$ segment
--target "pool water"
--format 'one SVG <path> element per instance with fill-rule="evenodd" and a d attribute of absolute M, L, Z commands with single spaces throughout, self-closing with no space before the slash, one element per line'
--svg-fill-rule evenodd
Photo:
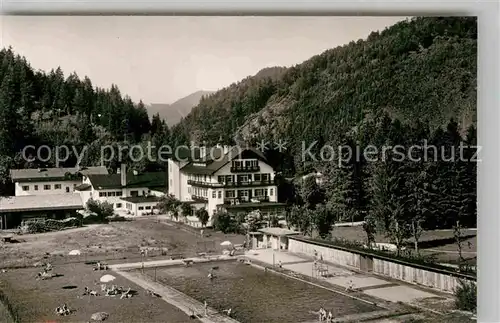
<path fill-rule="evenodd" d="M 300 322 L 317 320 L 317 315 L 310 312 L 317 312 L 322 305 L 327 311 L 331 310 L 335 317 L 358 313 L 363 313 L 377 310 L 377 307 L 300 281 L 269 272 L 235 261 L 197 264 L 189 267 L 173 266 L 156 268 L 156 277 L 157 281 L 174 288 L 201 302 L 207 301 L 209 306 L 219 311 L 232 309 L 231 317 L 243 323 L 268 322 Z M 215 266 L 219 267 L 214 272 L 217 278 L 210 280 L 207 276 L 210 269 Z M 154 277 L 154 269 L 149 269 L 144 272 L 150 277 Z"/>

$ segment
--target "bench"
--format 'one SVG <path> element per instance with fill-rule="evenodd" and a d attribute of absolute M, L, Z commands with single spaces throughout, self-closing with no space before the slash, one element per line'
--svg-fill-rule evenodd
<path fill-rule="evenodd" d="M 186 267 L 192 265 L 194 261 L 191 259 L 183 259 L 183 262 Z"/>
<path fill-rule="evenodd" d="M 4 236 L 6 237 L 2 237 L 2 241 L 6 243 L 11 243 L 12 241 L 12 236 Z"/>
<path fill-rule="evenodd" d="M 171 254 L 170 256 L 171 260 L 181 259 L 185 259 L 184 258 L 183 254 Z"/>

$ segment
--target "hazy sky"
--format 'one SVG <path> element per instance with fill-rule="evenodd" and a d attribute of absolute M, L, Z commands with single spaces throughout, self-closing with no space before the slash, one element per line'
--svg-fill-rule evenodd
<path fill-rule="evenodd" d="M 124 17 L 20 16 L 3 16 L 0 25 L 1 29 L 0 40 L 2 46 L 12 46 L 17 53 L 24 55 L 35 69 L 49 70 L 61 66 L 66 76 L 74 70 L 81 77 L 87 74 L 96 86 L 108 87 L 113 83 L 117 84 L 123 94 L 128 94 L 136 101 L 141 99 L 146 103 L 169 103 L 198 90 L 217 90 L 269 66 L 290 66 L 301 62 L 325 50 L 368 36 L 370 32 L 383 29 L 405 18 L 401 17 L 157 17 L 135 16 Z"/>

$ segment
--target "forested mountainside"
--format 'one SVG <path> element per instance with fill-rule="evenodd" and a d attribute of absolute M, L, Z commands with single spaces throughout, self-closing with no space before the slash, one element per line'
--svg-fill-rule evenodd
<path fill-rule="evenodd" d="M 168 127 L 156 114 L 151 121 L 142 102 L 134 103 L 129 97 L 122 95 L 116 85 L 112 85 L 110 89 L 96 88 L 88 77 L 79 78 L 74 72 L 66 77 L 60 67 L 47 73 L 34 70 L 25 58 L 15 54 L 12 48 L 0 50 L 0 177 L 2 182 L 8 181 L 8 169 L 13 168 L 40 167 L 54 167 L 54 155 L 45 162 L 28 162 L 22 158 L 22 149 L 28 145 L 39 147 L 43 144 L 53 148 L 59 145 L 69 145 L 71 156 L 67 161 L 58 166 L 74 166 L 76 162 L 75 154 L 71 151 L 73 145 L 80 152 L 84 145 L 88 145 L 88 150 L 82 161 L 82 166 L 96 165 L 100 163 L 100 150 L 103 145 L 120 143 L 125 141 L 130 143 L 143 142 L 148 138 L 152 138 L 157 142 L 166 142 L 168 137 Z M 106 165 L 113 168 L 117 166 L 118 155 Z M 48 157 L 46 152 L 42 158 Z"/>
<path fill-rule="evenodd" d="M 263 140 L 276 141 L 280 139 L 287 142 L 290 155 L 297 155 L 302 141 L 309 142 L 320 139 L 325 142 L 335 143 L 341 139 L 342 135 L 367 121 L 387 114 L 405 124 L 412 124 L 418 120 L 424 121 L 433 130 L 447 124 L 452 117 L 458 123 L 460 134 L 465 135 L 468 126 L 476 122 L 476 86 L 477 34 L 476 17 L 420 17 L 398 23 L 380 32 L 373 32 L 364 40 L 359 40 L 327 51 L 291 68 L 281 69 L 270 76 L 265 74 L 247 78 L 220 91 L 202 100 L 182 122 L 172 129 L 178 143 L 193 140 L 200 142 L 215 143 L 221 138 L 228 143 L 236 136 L 253 143 Z"/>
<path fill-rule="evenodd" d="M 161 118 L 166 120 L 166 121 L 170 127 L 178 123 L 184 116 L 188 115 L 192 108 L 196 106 L 200 101 L 203 96 L 209 95 L 213 93 L 212 91 L 204 91 L 200 90 L 190 94 L 170 104 L 151 104 L 146 108 L 151 116 L 158 114 Z"/>

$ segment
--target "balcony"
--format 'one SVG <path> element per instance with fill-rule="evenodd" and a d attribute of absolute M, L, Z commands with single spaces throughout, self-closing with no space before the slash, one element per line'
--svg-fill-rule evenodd
<path fill-rule="evenodd" d="M 249 166 L 231 166 L 230 168 L 230 172 L 234 173 L 251 172 L 259 172 L 260 170 L 260 166 L 258 165 L 253 165 Z"/>
<path fill-rule="evenodd" d="M 252 203 L 269 202 L 269 196 L 254 196 L 250 198 L 248 197 L 240 197 L 224 198 L 224 204 L 233 204 L 248 203 Z"/>
<path fill-rule="evenodd" d="M 232 182 L 228 182 L 224 183 L 224 187 L 244 187 L 251 186 L 249 187 L 256 186 L 264 186 L 275 185 L 275 181 L 273 180 L 266 180 L 262 181 L 249 181 L 241 182 L 243 181 Z"/>
<path fill-rule="evenodd" d="M 255 201 L 253 200 L 260 202 L 269 202 L 269 196 L 253 196 L 251 199 L 251 201 Z"/>
<path fill-rule="evenodd" d="M 206 197 L 195 195 L 191 195 L 192 200 L 198 202 L 208 202 L 208 197 Z"/>
<path fill-rule="evenodd" d="M 219 183 L 207 182 L 202 181 L 188 180 L 187 183 L 188 185 L 200 187 L 223 187 L 224 185 L 223 183 Z"/>
<path fill-rule="evenodd" d="M 239 181 L 235 182 L 224 182 L 220 183 L 206 182 L 191 180 L 187 180 L 188 185 L 200 187 L 224 188 L 231 187 L 245 187 L 266 186 L 275 185 L 275 181 L 273 180 L 255 181 L 249 181 L 243 182 Z"/>

